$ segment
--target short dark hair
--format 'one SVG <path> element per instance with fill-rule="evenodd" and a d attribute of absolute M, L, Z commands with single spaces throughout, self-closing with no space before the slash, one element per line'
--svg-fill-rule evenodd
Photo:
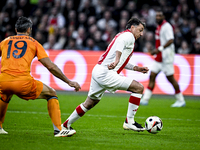
<path fill-rule="evenodd" d="M 141 24 L 145 27 L 144 28 L 146 27 L 145 23 L 140 20 L 137 18 L 132 17 L 127 23 L 126 25 L 126 29 L 132 28 L 131 27 L 131 25 L 135 26 L 139 26 L 137 25 Z"/>
<path fill-rule="evenodd" d="M 15 27 L 18 33 L 19 32 L 26 32 L 30 26 L 31 29 L 32 27 L 32 21 L 31 20 L 27 18 L 22 16 L 21 18 L 20 16 L 16 22 Z"/>
<path fill-rule="evenodd" d="M 164 16 L 165 15 L 163 10 L 161 8 L 157 8 L 156 11 L 157 12 L 164 14 L 162 15 Z"/>

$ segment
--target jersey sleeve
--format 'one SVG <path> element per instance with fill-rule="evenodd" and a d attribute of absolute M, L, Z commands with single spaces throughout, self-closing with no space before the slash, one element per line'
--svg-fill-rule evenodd
<path fill-rule="evenodd" d="M 49 57 L 48 56 L 44 48 L 43 47 L 40 43 L 36 41 L 36 55 L 38 59 L 39 60 L 43 58 Z"/>
<path fill-rule="evenodd" d="M 174 39 L 174 35 L 172 26 L 170 24 L 166 24 L 166 25 L 163 31 L 165 37 L 167 41 L 169 40 Z"/>
<path fill-rule="evenodd" d="M 127 32 L 127 33 L 122 34 L 118 37 L 120 38 L 117 38 L 116 44 L 117 42 L 116 46 L 116 50 L 122 52 L 125 46 L 129 45 L 133 38 L 131 34 Z"/>

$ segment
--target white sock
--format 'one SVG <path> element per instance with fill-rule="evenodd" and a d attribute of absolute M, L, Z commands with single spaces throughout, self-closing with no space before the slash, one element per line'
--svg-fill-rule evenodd
<path fill-rule="evenodd" d="M 142 96 L 142 94 L 134 93 L 132 93 L 129 99 L 129 103 L 128 108 L 126 122 L 127 120 L 127 123 L 131 122 L 132 123 L 136 122 L 134 121 L 134 117 L 138 109 L 140 102 L 140 100 Z"/>
<path fill-rule="evenodd" d="M 175 94 L 175 98 L 179 101 L 183 101 L 181 102 L 185 101 L 182 93 L 181 92 L 177 94 Z"/>
<path fill-rule="evenodd" d="M 53 122 L 54 133 L 59 133 L 60 130 L 54 125 L 54 124 Z"/>
<path fill-rule="evenodd" d="M 72 123 L 73 123 L 85 114 L 88 110 L 89 109 L 87 109 L 82 105 L 84 104 L 80 104 L 73 112 L 69 117 L 63 124 L 65 127 L 70 127 Z"/>
<path fill-rule="evenodd" d="M 142 98 L 143 101 L 149 101 L 149 99 L 150 99 L 152 95 L 152 91 L 151 90 L 147 88 L 145 91 L 145 92 Z"/>

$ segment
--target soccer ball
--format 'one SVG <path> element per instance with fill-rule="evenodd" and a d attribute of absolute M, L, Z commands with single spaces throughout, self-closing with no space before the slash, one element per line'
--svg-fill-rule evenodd
<path fill-rule="evenodd" d="M 145 122 L 145 127 L 148 132 L 151 133 L 155 134 L 162 130 L 163 126 L 162 120 L 158 117 L 156 116 L 151 116 L 147 118 Z"/>

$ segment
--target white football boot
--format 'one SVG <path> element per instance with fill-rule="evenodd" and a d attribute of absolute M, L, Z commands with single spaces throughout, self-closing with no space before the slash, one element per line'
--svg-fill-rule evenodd
<path fill-rule="evenodd" d="M 56 137 L 69 137 L 75 134 L 77 132 L 71 127 L 67 128 L 62 125 L 64 124 L 61 125 L 62 129 L 58 134 L 54 135 Z"/>
<path fill-rule="evenodd" d="M 123 128 L 126 130 L 131 130 L 141 132 L 139 131 L 143 131 L 146 129 L 143 127 L 135 121 L 135 123 L 127 123 L 126 119 L 123 125 Z"/>
<path fill-rule="evenodd" d="M 185 101 L 176 100 L 176 102 L 175 103 L 170 106 L 172 107 L 182 107 L 186 106 L 186 105 Z"/>
<path fill-rule="evenodd" d="M 0 134 L 8 134 L 8 132 L 7 132 L 2 128 L 0 128 Z"/>

